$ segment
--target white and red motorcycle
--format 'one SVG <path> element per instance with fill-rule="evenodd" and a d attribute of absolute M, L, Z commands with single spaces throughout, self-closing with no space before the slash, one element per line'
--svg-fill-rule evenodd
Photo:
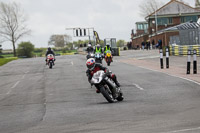
<path fill-rule="evenodd" d="M 54 64 L 55 58 L 53 54 L 48 54 L 47 57 L 47 65 L 48 65 L 51 70 Z"/>
<path fill-rule="evenodd" d="M 91 84 L 96 86 L 96 87 L 101 93 L 109 103 L 111 103 L 115 102 L 115 100 L 119 101 L 123 101 L 124 97 L 123 98 L 123 94 L 120 87 L 118 87 L 112 79 L 108 77 L 106 73 L 104 71 L 100 70 L 95 73 L 94 74 L 91 80 Z"/>

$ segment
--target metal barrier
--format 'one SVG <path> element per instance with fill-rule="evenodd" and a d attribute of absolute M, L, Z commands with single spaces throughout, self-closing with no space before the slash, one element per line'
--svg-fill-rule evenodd
<path fill-rule="evenodd" d="M 188 50 L 191 50 L 192 53 L 190 54 L 193 54 L 193 51 L 196 50 L 197 54 L 195 55 L 200 56 L 200 45 L 177 45 L 175 46 L 169 46 L 170 54 L 170 55 L 179 56 L 179 55 L 182 56 L 187 56 L 188 54 Z"/>

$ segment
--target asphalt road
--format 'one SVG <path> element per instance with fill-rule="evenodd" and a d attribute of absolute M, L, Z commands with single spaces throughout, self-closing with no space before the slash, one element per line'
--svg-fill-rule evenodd
<path fill-rule="evenodd" d="M 198 84 L 165 74 L 126 64 L 120 62 L 120 60 L 126 58 L 126 56 L 115 57 L 114 61 L 109 68 L 116 74 L 120 83 L 121 83 L 125 98 L 124 102 L 118 102 L 111 104 L 106 101 L 101 94 L 96 94 L 95 87 L 91 88 L 87 80 L 86 75 L 85 56 L 81 55 L 72 55 L 68 56 L 57 57 L 56 64 L 53 69 L 49 69 L 44 63 L 44 58 L 40 58 L 17 60 L 0 67 L 0 133 L 102 133 L 106 132 L 111 133 L 200 133 L 200 88 Z M 141 55 L 139 54 L 137 57 L 146 58 L 156 56 L 147 54 Z"/>

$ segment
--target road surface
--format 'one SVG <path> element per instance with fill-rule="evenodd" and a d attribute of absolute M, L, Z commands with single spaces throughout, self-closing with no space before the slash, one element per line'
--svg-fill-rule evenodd
<path fill-rule="evenodd" d="M 111 133 L 200 133 L 200 88 L 199 84 L 163 73 L 143 68 L 127 63 L 121 61 L 130 57 L 122 52 L 122 56 L 115 57 L 114 61 L 109 68 L 112 72 L 116 74 L 120 83 L 121 83 L 125 98 L 123 102 L 118 102 L 111 104 L 107 102 L 101 94 L 96 94 L 95 87 L 91 88 L 86 77 L 85 55 L 73 55 L 57 57 L 55 65 L 51 70 L 45 65 L 44 58 L 22 59 L 10 62 L 0 68 L 0 133 L 102 133 L 106 132 Z M 155 55 L 136 53 L 135 57 L 140 58 L 154 58 Z"/>

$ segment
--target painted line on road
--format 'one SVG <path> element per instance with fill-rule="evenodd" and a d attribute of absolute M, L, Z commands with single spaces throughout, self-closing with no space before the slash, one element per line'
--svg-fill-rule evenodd
<path fill-rule="evenodd" d="M 16 87 L 20 82 L 21 81 L 17 81 L 6 94 L 7 94 L 7 95 L 11 93 L 12 89 Z"/>
<path fill-rule="evenodd" d="M 200 129 L 200 127 L 196 127 L 198 128 L 193 128 L 187 129 L 177 130 L 166 132 L 161 132 L 164 133 L 176 133 L 190 131 L 195 131 Z"/>
<path fill-rule="evenodd" d="M 137 88 L 141 90 L 145 90 L 137 84 L 133 83 L 133 85 Z"/>
<path fill-rule="evenodd" d="M 25 76 L 25 73 L 22 77 L 23 80 Z"/>
<path fill-rule="evenodd" d="M 74 65 L 73 61 L 71 61 L 72 67 Z"/>
<path fill-rule="evenodd" d="M 167 75 L 171 76 L 182 79 L 192 82 L 198 85 L 200 85 L 200 83 L 193 80 L 187 78 L 181 77 L 174 75 L 162 72 L 160 72 L 160 71 L 147 68 L 139 66 L 138 67 L 149 70 L 162 73 Z"/>
<path fill-rule="evenodd" d="M 18 81 L 10 88 L 14 88 L 18 85 L 20 81 Z"/>
<path fill-rule="evenodd" d="M 26 71 L 25 74 L 26 74 L 30 71 Z"/>

